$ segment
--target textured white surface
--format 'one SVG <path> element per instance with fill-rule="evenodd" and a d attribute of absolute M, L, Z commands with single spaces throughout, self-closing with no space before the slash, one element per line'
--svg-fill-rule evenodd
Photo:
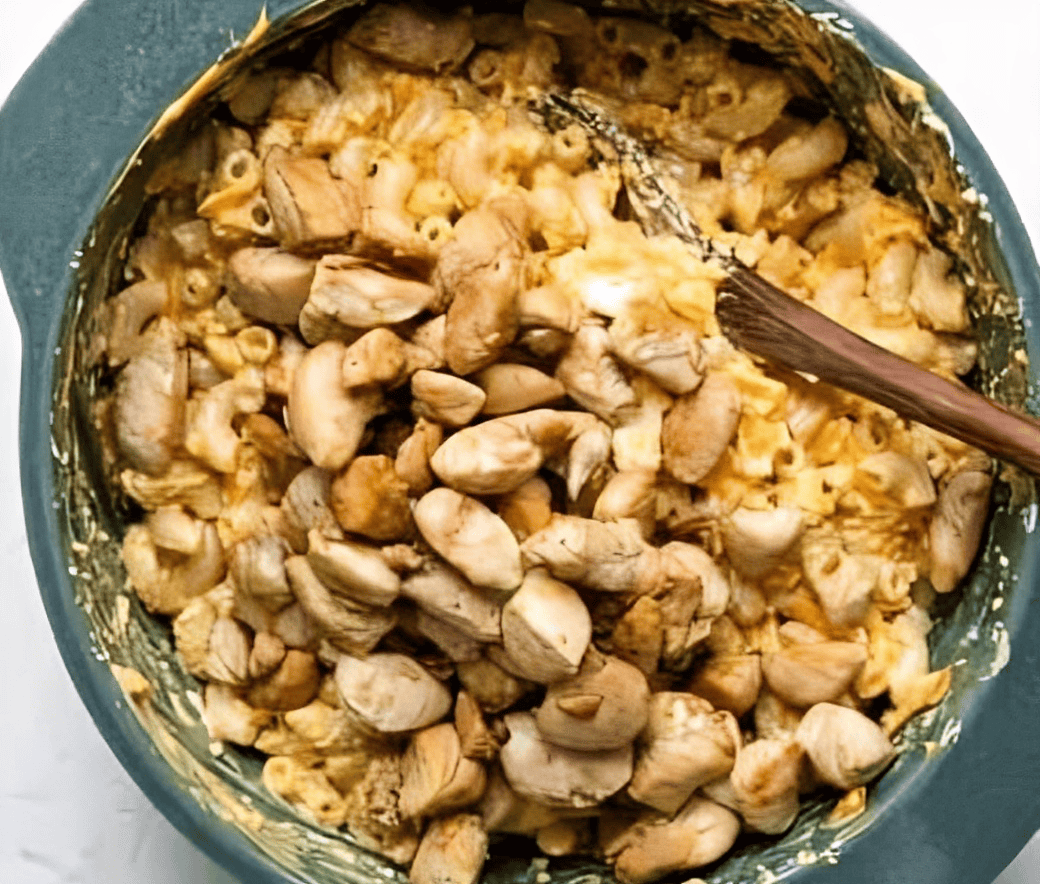
<path fill-rule="evenodd" d="M 87 715 L 61 663 L 38 596 L 24 532 L 17 466 L 17 386 L 20 350 L 17 327 L 7 297 L 0 297 L 0 372 L 6 392 L 0 399 L 0 560 L 4 569 L 5 599 L 0 624 L 0 722 L 0 883 L 22 884 L 235 884 L 234 880 L 187 842 L 154 810 L 112 756 Z M 860 0 L 853 4 L 898 41 L 945 88 L 993 158 L 1025 220 L 1036 248 L 1040 249 L 1040 58 L 1035 47 L 1040 30 L 1040 6 L 1015 0 L 992 7 L 974 0 Z M 0 102 L 77 4 L 79 0 L 0 0 Z M 1040 836 L 1036 837 L 996 884 L 1035 884 L 1040 878 Z"/>

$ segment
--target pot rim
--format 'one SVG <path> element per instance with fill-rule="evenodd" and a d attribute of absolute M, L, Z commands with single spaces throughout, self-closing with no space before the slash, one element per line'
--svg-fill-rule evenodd
<path fill-rule="evenodd" d="M 177 53 L 167 53 L 173 24 L 152 0 L 87 0 L 23 77 L 0 112 L 0 266 L 23 336 L 20 420 L 21 485 L 29 546 L 46 612 L 66 668 L 105 741 L 146 796 L 194 844 L 240 879 L 270 884 L 300 881 L 256 848 L 241 832 L 202 809 L 170 776 L 169 767 L 128 707 L 108 664 L 96 656 L 85 615 L 76 603 L 59 530 L 50 445 L 51 393 L 65 305 L 73 288 L 78 252 L 112 184 L 155 120 L 154 108 L 164 108 L 240 35 L 248 34 L 259 8 L 256 0 L 181 0 L 178 12 Z M 1040 605 L 1028 605 L 1027 591 L 1019 590 L 1007 618 L 1015 652 L 1000 675 L 980 686 L 965 718 L 957 749 L 931 761 L 926 776 L 911 777 L 914 787 L 890 798 L 902 812 L 882 814 L 865 833 L 843 845 L 839 867 L 809 866 L 789 879 L 800 884 L 822 884 L 840 874 L 845 881 L 876 880 L 886 866 L 916 884 L 992 881 L 1040 826 L 1040 665 Z M 1040 271 L 1022 220 L 995 168 L 964 119 L 915 62 L 885 34 L 840 0 L 799 0 L 808 13 L 841 17 L 871 60 L 926 85 L 930 105 L 949 128 L 955 152 L 977 190 L 987 196 L 996 241 L 1024 311 L 1040 316 Z M 1018 576 L 1023 587 L 1036 586 L 1040 544 L 1025 548 Z M 295 0 L 275 0 L 267 5 L 272 21 L 317 4 Z M 1040 322 L 1024 329 L 1029 353 L 1040 354 Z M 1034 384 L 1040 359 L 1037 354 L 1029 371 Z"/>

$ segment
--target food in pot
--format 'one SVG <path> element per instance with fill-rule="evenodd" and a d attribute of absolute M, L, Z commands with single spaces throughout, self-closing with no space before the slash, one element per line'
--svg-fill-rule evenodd
<path fill-rule="evenodd" d="M 988 508 L 989 460 L 975 450 L 866 401 L 754 360 L 730 346 L 712 315 L 719 274 L 671 236 L 647 235 L 629 213 L 618 155 L 573 125 L 553 130 L 527 104 L 546 89 L 580 87 L 650 148 L 658 173 L 705 230 L 763 276 L 869 339 L 950 378 L 969 372 L 975 357 L 963 282 L 929 236 L 929 219 L 879 183 L 877 169 L 851 149 L 843 123 L 813 104 L 794 74 L 735 58 L 726 42 L 701 30 L 684 39 L 638 18 L 597 17 L 556 0 L 533 0 L 518 14 L 434 16 L 405 6 L 374 5 L 314 53 L 308 68 L 269 66 L 238 78 L 218 113 L 152 178 L 153 205 L 126 259 L 126 286 L 107 302 L 107 358 L 114 384 L 97 411 L 121 490 L 141 507 L 122 544 L 129 580 L 148 611 L 170 619 L 182 664 L 204 684 L 204 719 L 212 740 L 264 753 L 263 784 L 322 825 L 345 828 L 360 844 L 410 868 L 413 882 L 474 883 L 494 834 L 528 834 L 547 855 L 582 853 L 606 857 L 623 883 L 636 884 L 719 860 L 745 832 L 782 835 L 809 795 L 828 791 L 861 810 L 864 788 L 893 761 L 895 732 L 946 693 L 950 672 L 931 669 L 927 640 L 935 594 L 953 591 L 972 563 Z"/>

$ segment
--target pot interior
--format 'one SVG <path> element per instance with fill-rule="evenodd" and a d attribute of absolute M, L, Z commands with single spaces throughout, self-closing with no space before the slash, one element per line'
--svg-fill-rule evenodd
<path fill-rule="evenodd" d="M 315 882 L 404 880 L 404 873 L 352 843 L 348 835 L 313 825 L 259 785 L 260 755 L 227 746 L 214 755 L 200 718 L 201 688 L 174 656 L 169 628 L 150 617 L 128 587 L 118 548 L 132 509 L 112 491 L 94 428 L 93 405 L 110 381 L 97 359 L 97 306 L 120 285 L 124 247 L 139 226 L 148 198 L 144 184 L 162 157 L 188 135 L 192 122 L 212 107 L 235 71 L 287 52 L 298 52 L 353 17 L 348 2 L 315 3 L 276 22 L 250 51 L 238 53 L 198 96 L 196 110 L 147 138 L 106 201 L 83 248 L 79 278 L 64 315 L 53 396 L 57 500 L 61 501 L 61 529 L 76 598 L 85 613 L 96 649 L 127 687 L 127 670 L 137 670 L 152 686 L 147 700 L 131 689 L 128 705 L 169 766 L 171 778 L 212 816 L 214 825 L 234 829 L 291 876 Z M 924 209 L 936 224 L 938 241 L 965 257 L 963 271 L 975 280 L 970 308 L 979 337 L 980 357 L 972 384 L 1013 407 L 1028 405 L 1029 378 L 1019 306 L 989 217 L 963 193 L 976 184 L 951 154 L 947 134 L 917 87 L 901 75 L 887 74 L 871 61 L 855 36 L 826 15 L 812 15 L 790 4 L 771 2 L 630 2 L 622 0 L 604 8 L 643 14 L 681 30 L 695 20 L 739 44 L 747 54 L 798 70 L 816 98 L 846 119 L 859 151 L 878 163 L 889 186 Z M 964 589 L 943 600 L 931 636 L 933 669 L 953 664 L 953 687 L 939 707 L 918 717 L 901 733 L 899 759 L 871 789 L 867 812 L 841 828 L 821 827 L 834 802 L 818 801 L 805 809 L 794 828 L 780 840 L 749 841 L 718 865 L 697 874 L 712 884 L 796 879 L 804 866 L 835 861 L 850 838 L 868 837 L 877 815 L 895 811 L 908 790 L 922 788 L 945 752 L 954 751 L 961 728 L 969 726 L 974 702 L 1007 660 L 1028 589 L 1018 582 L 1037 514 L 1034 485 L 1013 470 L 1001 470 L 995 487 L 993 510 L 982 553 Z M 531 842 L 505 839 L 496 843 L 485 874 L 488 880 L 528 880 L 547 870 L 552 882 L 611 880 L 607 867 L 580 860 L 531 860 Z"/>

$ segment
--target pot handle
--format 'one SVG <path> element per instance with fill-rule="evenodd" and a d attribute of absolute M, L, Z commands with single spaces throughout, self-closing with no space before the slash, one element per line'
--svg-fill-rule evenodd
<path fill-rule="evenodd" d="M 223 4 L 194 0 L 161 5 L 151 0 L 88 0 L 70 18 L 16 86 L 0 111 L 0 267 L 27 349 L 46 354 L 45 344 L 56 333 L 73 280 L 79 253 L 94 218 L 113 181 L 162 108 L 168 106 L 186 85 L 234 42 L 234 35 L 247 34 L 262 3 L 243 0 Z"/>
<path fill-rule="evenodd" d="M 70 102 L 77 90 L 70 90 L 70 96 L 62 96 L 55 58 L 63 39 L 54 40 L 19 82 L 0 111 L 0 270 L 22 333 L 26 358 L 43 344 L 52 319 L 60 314 L 70 282 L 70 265 L 82 205 L 93 204 L 89 190 L 90 175 L 83 174 L 89 146 L 80 147 L 80 140 L 72 136 L 78 111 Z"/>

